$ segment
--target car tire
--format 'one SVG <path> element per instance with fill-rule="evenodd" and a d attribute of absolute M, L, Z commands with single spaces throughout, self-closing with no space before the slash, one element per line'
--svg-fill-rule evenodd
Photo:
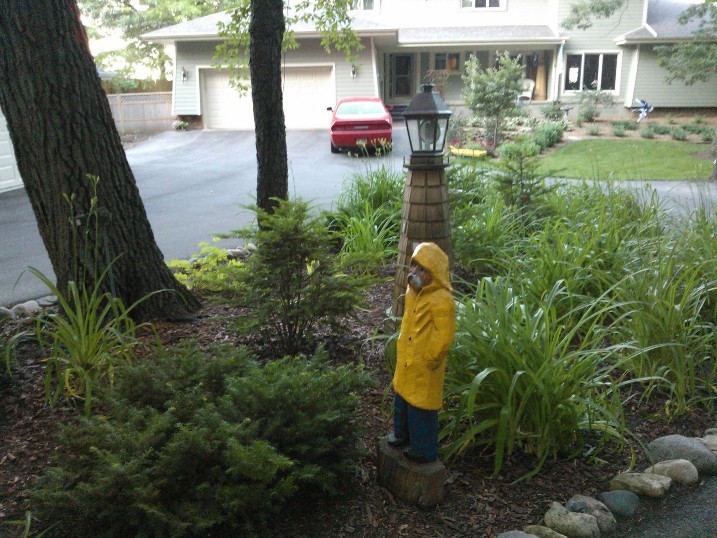
<path fill-rule="evenodd" d="M 331 149 L 331 153 L 335 154 L 340 152 L 338 151 L 340 151 L 338 147 L 334 146 L 334 145 L 332 142 L 330 145 Z"/>

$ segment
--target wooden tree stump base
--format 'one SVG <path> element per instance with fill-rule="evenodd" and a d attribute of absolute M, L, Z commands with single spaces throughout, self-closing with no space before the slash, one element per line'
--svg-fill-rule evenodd
<path fill-rule="evenodd" d="M 416 464 L 409 461 L 403 456 L 403 449 L 399 449 L 389 446 L 385 437 L 380 439 L 377 448 L 377 477 L 379 484 L 385 487 L 398 498 L 424 509 L 432 508 L 442 501 L 444 494 L 444 483 L 447 476 L 446 468 L 440 460 L 424 464 Z"/>

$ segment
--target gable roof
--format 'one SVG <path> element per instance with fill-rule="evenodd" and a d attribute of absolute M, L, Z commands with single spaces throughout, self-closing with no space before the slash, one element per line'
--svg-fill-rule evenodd
<path fill-rule="evenodd" d="M 671 42 L 688 39 L 697 31 L 700 25 L 700 20 L 691 20 L 686 25 L 679 24 L 679 16 L 687 9 L 693 5 L 702 3 L 702 0 L 648 0 L 646 19 L 642 26 L 617 38 L 616 44 L 657 43 Z"/>
<path fill-rule="evenodd" d="M 178 41 L 211 40 L 219 40 L 219 23 L 230 23 L 230 15 L 227 10 L 198 18 L 143 34 L 141 37 L 146 40 L 159 43 L 169 44 Z M 383 24 L 373 19 L 357 17 L 352 17 L 352 28 L 357 34 L 366 36 L 381 33 L 395 34 L 397 28 L 391 25 Z M 315 36 L 320 34 L 313 25 L 305 23 L 298 23 L 291 28 L 297 37 L 306 37 Z"/>
<path fill-rule="evenodd" d="M 449 44 L 454 45 L 463 43 L 470 44 L 480 43 L 484 44 L 515 43 L 542 43 L 557 44 L 564 43 L 566 39 L 556 34 L 549 26 L 541 25 L 514 25 L 510 26 L 478 26 L 464 27 L 402 28 L 398 30 L 398 44 L 404 46 L 438 44 Z"/>

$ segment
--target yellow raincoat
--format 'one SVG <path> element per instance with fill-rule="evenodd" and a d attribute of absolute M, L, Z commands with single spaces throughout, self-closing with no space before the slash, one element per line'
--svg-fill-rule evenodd
<path fill-rule="evenodd" d="M 430 272 L 433 280 L 417 294 L 409 285 L 406 292 L 404 313 L 397 345 L 397 362 L 393 382 L 394 390 L 412 406 L 425 410 L 438 410 L 442 407 L 444 378 L 447 353 L 453 341 L 455 330 L 455 308 L 450 281 L 448 259 L 445 253 L 435 243 L 421 243 L 415 249 L 412 259 Z"/>

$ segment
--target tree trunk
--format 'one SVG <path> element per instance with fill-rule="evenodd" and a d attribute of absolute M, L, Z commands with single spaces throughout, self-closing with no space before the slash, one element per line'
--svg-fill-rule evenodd
<path fill-rule="evenodd" d="M 249 26 L 250 48 L 249 58 L 257 156 L 257 207 L 271 213 L 275 204 L 270 198 L 286 199 L 288 195 L 288 170 L 285 122 L 283 108 L 282 74 L 281 70 L 282 44 L 285 28 L 282 0 L 251 0 L 251 21 Z"/>
<path fill-rule="evenodd" d="M 713 159 L 713 169 L 711 175 L 709 179 L 710 181 L 717 182 L 717 128 L 713 130 L 713 136 L 711 148 L 711 152 Z"/>
<path fill-rule="evenodd" d="M 135 310 L 134 317 L 140 319 L 185 317 L 200 305 L 174 278 L 158 248 L 90 52 L 75 0 L 0 0 L 0 105 L 7 120 L 19 170 L 36 217 L 39 230 L 57 278 L 58 288 L 64 292 L 70 279 L 93 288 L 97 277 L 112 260 L 117 258 L 102 286 L 103 291 L 110 291 L 128 306 L 149 293 L 158 290 L 173 290 L 152 297 Z M 98 176 L 96 206 L 92 205 L 95 191 L 87 175 Z"/>

